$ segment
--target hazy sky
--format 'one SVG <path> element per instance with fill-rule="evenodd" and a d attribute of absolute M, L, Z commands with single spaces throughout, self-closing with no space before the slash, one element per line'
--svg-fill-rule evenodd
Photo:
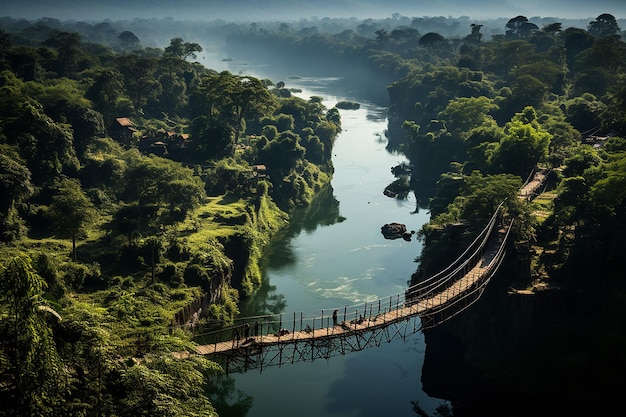
<path fill-rule="evenodd" d="M 528 17 L 594 18 L 603 13 L 610 13 L 618 19 L 626 18 L 626 0 L 420 0 L 177 0 L 0 0 L 0 16 L 24 17 L 30 19 L 49 17 L 64 19 L 99 21 L 109 19 L 168 17 L 215 20 L 244 21 L 279 20 L 320 17 L 340 17 L 375 18 L 388 17 L 395 13 L 410 17 L 433 16 L 457 17 L 465 15 L 474 18 L 504 17 L 509 18 L 521 15 Z"/>

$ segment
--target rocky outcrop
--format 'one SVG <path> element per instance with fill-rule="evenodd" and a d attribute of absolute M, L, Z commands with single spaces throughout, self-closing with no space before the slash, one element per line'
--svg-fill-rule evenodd
<path fill-rule="evenodd" d="M 414 231 L 408 232 L 406 226 L 406 225 L 399 223 L 393 222 L 383 225 L 381 228 L 381 232 L 386 239 L 395 239 L 402 238 L 407 241 L 411 241 L 411 236 L 415 233 Z"/>

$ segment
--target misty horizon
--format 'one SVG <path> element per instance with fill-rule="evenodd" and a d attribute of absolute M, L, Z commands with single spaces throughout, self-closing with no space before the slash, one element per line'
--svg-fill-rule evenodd
<path fill-rule="evenodd" d="M 463 0 L 390 0 L 386 1 L 366 0 L 323 0 L 313 1 L 291 0 L 231 0 L 227 3 L 217 0 L 183 0 L 179 1 L 161 0 L 110 0 L 104 1 L 86 0 L 4 0 L 0 16 L 29 19 L 52 18 L 63 20 L 82 20 L 87 21 L 120 20 L 142 18 L 172 18 L 181 20 L 251 22 L 259 21 L 335 18 L 353 18 L 360 19 L 389 17 L 395 14 L 411 17 L 441 16 L 446 17 L 468 17 L 475 19 L 511 18 L 521 14 L 528 17 L 575 19 L 593 19 L 603 13 L 610 13 L 618 19 L 626 18 L 626 3 L 622 0 L 606 0 L 591 2 L 579 0 L 556 0 L 548 2 L 539 0 L 528 0 L 524 2 L 489 0 L 477 0 L 470 2 Z"/>

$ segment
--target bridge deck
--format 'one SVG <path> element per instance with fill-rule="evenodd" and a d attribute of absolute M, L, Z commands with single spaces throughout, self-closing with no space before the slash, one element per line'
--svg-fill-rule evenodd
<path fill-rule="evenodd" d="M 533 178 L 524 185 L 519 192 L 519 197 L 528 200 L 532 198 L 535 193 L 544 183 L 550 171 L 547 169 L 543 169 L 534 173 Z"/>
<path fill-rule="evenodd" d="M 478 283 L 484 275 L 497 254 L 501 244 L 501 238 L 506 234 L 504 228 L 497 231 L 500 238 L 491 240 L 479 262 L 465 275 L 443 290 L 432 296 L 425 297 L 414 303 L 406 303 L 391 311 L 387 311 L 357 320 L 343 321 L 333 326 L 308 330 L 295 331 L 284 335 L 272 334 L 267 334 L 249 337 L 244 340 L 230 340 L 197 346 L 197 353 L 204 355 L 223 353 L 279 344 L 318 340 L 340 337 L 359 332 L 366 332 L 387 326 L 391 323 L 401 321 L 411 317 L 442 308 L 451 300 L 463 295 L 466 291 Z"/>

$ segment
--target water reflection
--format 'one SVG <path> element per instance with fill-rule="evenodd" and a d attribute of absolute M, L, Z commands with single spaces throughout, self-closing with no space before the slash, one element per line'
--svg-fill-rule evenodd
<path fill-rule="evenodd" d="M 247 415 L 253 404 L 253 398 L 240 389 L 237 389 L 235 381 L 233 378 L 226 376 L 211 378 L 211 380 L 205 389 L 205 394 L 210 400 L 217 411 L 220 417 L 242 417 Z"/>
<path fill-rule="evenodd" d="M 328 108 L 340 99 L 360 101 L 360 110 L 341 110 L 342 131 L 333 148 L 333 162 L 335 169 L 331 186 L 324 189 L 310 207 L 292 215 L 290 227 L 274 239 L 262 269 L 266 275 L 261 288 L 255 295 L 240 306 L 242 316 L 271 313 L 319 315 L 321 311 L 386 297 L 403 292 L 415 268 L 414 258 L 421 252 L 421 241 L 385 240 L 379 228 L 389 222 L 404 223 L 409 230 L 418 230 L 429 217 L 425 210 L 416 212 L 417 202 L 410 193 L 405 199 L 389 198 L 382 193 L 394 177 L 390 169 L 406 159 L 401 153 L 388 152 L 386 135 L 387 121 L 385 108 L 347 95 L 335 96 L 344 89 L 342 79 L 292 79 L 285 77 L 286 82 L 302 89 L 306 95 L 320 95 Z M 286 409 L 305 417 L 327 416 L 331 417 L 395 415 L 400 416 L 414 416 L 412 400 L 426 405 L 430 413 L 439 401 L 428 397 L 421 389 L 420 381 L 424 342 L 422 334 L 414 334 L 401 341 L 383 343 L 380 347 L 312 362 L 298 362 L 287 366 L 265 368 L 260 374 L 253 371 L 232 376 L 238 387 L 254 397 L 254 404 L 247 414 L 251 417 L 285 414 Z"/>

